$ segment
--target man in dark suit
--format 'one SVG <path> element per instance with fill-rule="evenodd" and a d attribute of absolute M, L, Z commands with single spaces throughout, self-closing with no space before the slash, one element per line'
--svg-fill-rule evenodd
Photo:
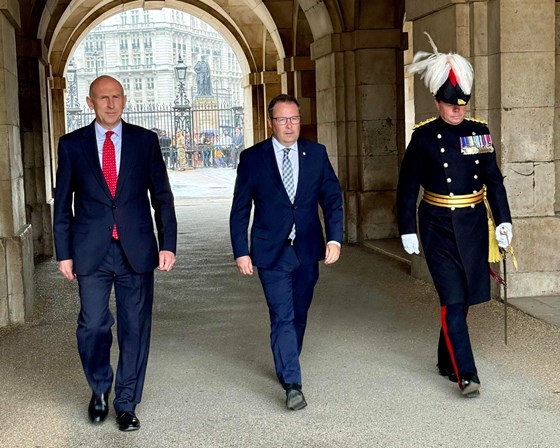
<path fill-rule="evenodd" d="M 78 279 L 80 302 L 77 332 L 78 348 L 86 378 L 92 390 L 92 396 L 88 409 L 89 418 L 94 423 L 104 422 L 108 412 L 108 401 L 113 379 L 113 370 L 110 363 L 113 317 L 109 308 L 109 296 L 114 286 L 118 324 L 117 331 L 120 353 L 116 375 L 114 404 L 119 429 L 126 431 L 137 430 L 141 425 L 134 411 L 141 398 L 149 350 L 155 268 L 170 272 L 175 262 L 177 227 L 173 196 L 156 134 L 148 130 L 122 121 L 121 117 L 126 101 L 122 85 L 112 77 L 102 76 L 92 82 L 87 103 L 97 116 L 94 122 L 60 138 L 54 209 L 54 235 L 59 271 L 69 280 Z M 150 204 L 154 211 L 157 239 L 154 234 Z"/>
<path fill-rule="evenodd" d="M 268 125 L 272 129 L 273 137 L 243 151 L 239 162 L 230 219 L 230 230 L 234 256 L 239 273 L 251 276 L 256 265 L 268 306 L 271 323 L 271 343 L 277 377 L 286 391 L 286 404 L 289 410 L 303 409 L 307 404 L 303 395 L 299 358 L 302 348 L 308 313 L 318 275 L 318 261 L 323 259 L 328 266 L 339 259 L 343 232 L 342 198 L 339 183 L 323 145 L 299 138 L 301 116 L 297 99 L 288 95 L 279 95 L 270 102 L 268 109 Z M 326 246 L 318 211 L 322 207 L 328 242 Z M 254 217 L 251 229 L 251 249 L 249 249 L 247 233 L 253 204 Z"/>
<path fill-rule="evenodd" d="M 466 105 L 470 99 L 473 76 L 472 66 L 466 59 L 456 53 L 440 54 L 430 37 L 434 54 L 418 52 L 408 70 L 420 74 L 433 95 L 439 116 L 425 121 L 416 126 L 402 162 L 397 190 L 397 209 L 399 229 L 404 249 L 410 254 L 419 253 L 419 243 L 417 235 L 417 202 L 420 185 L 424 189 L 418 212 L 419 231 L 427 264 L 440 299 L 441 309 L 441 326 L 438 350 L 438 366 L 440 374 L 457 383 L 463 396 L 474 397 L 479 395 L 480 381 L 473 354 L 467 324 L 467 314 L 470 306 L 490 300 L 490 277 L 489 260 L 494 261 L 489 246 L 508 248 L 513 237 L 510 211 L 502 175 L 499 169 L 489 130 L 485 122 L 465 117 Z M 499 224 L 489 237 L 488 213 Z"/>

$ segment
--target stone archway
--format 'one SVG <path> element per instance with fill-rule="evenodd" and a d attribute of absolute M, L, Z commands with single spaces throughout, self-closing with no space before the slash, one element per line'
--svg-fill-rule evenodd
<path fill-rule="evenodd" d="M 18 76 L 20 84 L 19 103 L 22 107 L 21 118 L 31 121 L 20 131 L 24 139 L 21 150 L 27 163 L 18 181 L 25 184 L 25 199 L 18 207 L 26 207 L 28 221 L 32 222 L 35 256 L 52 256 L 50 216 L 57 139 L 64 131 L 65 106 L 63 100 L 65 67 L 74 46 L 93 27 L 110 14 L 132 8 L 173 8 L 188 12 L 208 22 L 229 39 L 246 71 L 245 107 L 252 112 L 252 132 L 255 142 L 266 137 L 266 106 L 270 98 L 281 92 L 293 93 L 300 98 L 307 120 L 305 133 L 326 145 L 345 192 L 346 238 L 351 242 L 396 236 L 393 205 L 398 163 L 397 150 L 404 138 L 402 86 L 402 50 L 407 47 L 402 28 L 404 1 L 373 0 L 368 2 L 333 0 L 184 0 L 110 0 L 103 2 L 88 0 L 21 0 L 22 9 L 14 15 L 21 15 L 17 44 L 19 66 L 25 68 Z"/>

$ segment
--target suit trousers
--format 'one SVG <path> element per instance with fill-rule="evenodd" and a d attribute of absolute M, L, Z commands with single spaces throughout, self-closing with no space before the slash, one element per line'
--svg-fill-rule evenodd
<path fill-rule="evenodd" d="M 118 240 L 112 240 L 108 250 L 96 271 L 89 275 L 81 275 L 77 276 L 81 305 L 76 332 L 80 357 L 86 378 L 93 392 L 99 394 L 110 390 L 113 380 L 113 371 L 110 361 L 110 351 L 112 343 L 112 333 L 111 328 L 115 321 L 109 307 L 109 303 L 112 287 L 115 291 L 117 322 L 117 336 L 119 347 L 119 357 L 116 376 L 114 406 L 116 412 L 133 411 L 141 399 L 149 351 L 154 283 L 154 272 L 139 274 L 133 271 Z"/>
<path fill-rule="evenodd" d="M 286 243 L 278 262 L 274 268 L 270 269 L 258 268 L 258 273 L 268 305 L 271 325 L 271 346 L 273 354 L 277 378 L 284 387 L 293 383 L 301 385 L 301 371 L 299 359 L 302 349 L 307 320 L 308 311 L 311 304 L 314 288 L 319 277 L 318 262 L 303 266 L 299 261 L 293 246 Z"/>
<path fill-rule="evenodd" d="M 443 306 L 441 310 L 441 316 L 442 324 L 438 347 L 438 363 L 440 367 L 445 367 L 450 371 L 454 371 L 459 381 L 467 373 L 477 373 L 474 357 L 469 336 L 467 322 L 468 306 L 463 304 L 452 304 L 454 305 Z"/>

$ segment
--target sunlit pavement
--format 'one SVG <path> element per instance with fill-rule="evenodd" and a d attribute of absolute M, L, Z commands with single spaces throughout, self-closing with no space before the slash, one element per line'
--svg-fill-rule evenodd
<path fill-rule="evenodd" d="M 143 427 L 135 433 L 119 433 L 112 408 L 105 424 L 95 427 L 87 421 L 87 406 L 90 396 L 77 355 L 75 329 L 78 301 L 76 283 L 64 280 L 57 272 L 54 260 L 36 265 L 37 304 L 34 319 L 25 326 L 0 333 L 0 447 L 10 447 L 201 447 L 289 447 L 337 448 L 342 447 L 488 447 L 551 448 L 560 446 L 559 418 L 560 414 L 560 331 L 556 327 L 511 309 L 508 346 L 504 346 L 502 307 L 497 301 L 473 308 L 468 319 L 482 384 L 482 394 L 476 399 L 461 398 L 457 385 L 438 375 L 435 368 L 440 309 L 432 285 L 411 278 L 402 264 L 358 246 L 344 246 L 340 262 L 330 267 L 321 266 L 321 275 L 312 307 L 302 360 L 305 396 L 309 404 L 303 411 L 286 411 L 283 391 L 275 379 L 269 344 L 268 313 L 257 276 L 244 278 L 237 273 L 232 259 L 227 226 L 234 172 L 231 168 L 169 173 L 177 199 L 179 226 L 178 262 L 172 273 L 157 272 L 151 352 L 143 400 L 136 410 Z M 116 341 L 112 360 L 116 363 L 118 353 Z"/>
<path fill-rule="evenodd" d="M 227 198 L 231 199 L 233 195 L 233 189 L 236 173 L 235 168 L 198 168 L 196 169 L 188 169 L 184 171 L 168 170 L 169 177 L 176 200 L 179 201 L 186 199 L 207 198 L 211 200 L 218 199 Z"/>

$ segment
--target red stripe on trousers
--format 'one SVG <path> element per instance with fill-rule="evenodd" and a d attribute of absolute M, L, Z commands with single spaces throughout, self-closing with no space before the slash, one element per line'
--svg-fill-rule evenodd
<path fill-rule="evenodd" d="M 448 331 L 446 320 L 447 308 L 446 306 L 442 306 L 441 313 L 442 328 L 446 344 L 450 357 L 453 369 L 456 375 L 459 386 L 460 384 L 460 379 L 458 369 L 456 364 L 455 357 L 449 336 Z"/>

